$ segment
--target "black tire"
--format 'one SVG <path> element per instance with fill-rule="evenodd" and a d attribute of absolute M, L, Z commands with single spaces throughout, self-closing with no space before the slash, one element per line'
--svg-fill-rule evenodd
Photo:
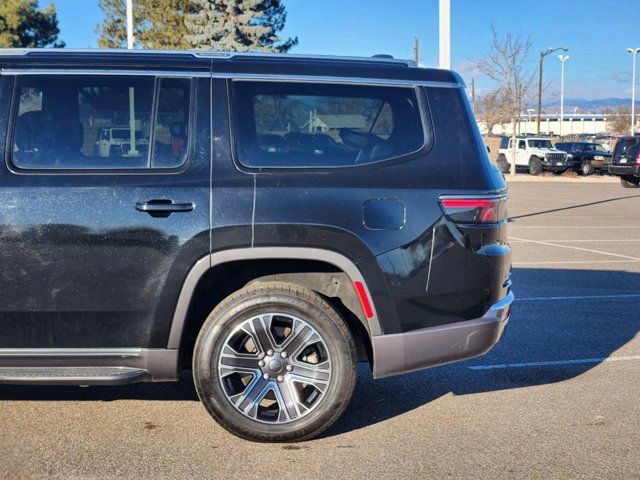
<path fill-rule="evenodd" d="M 581 165 L 580 172 L 582 175 L 587 176 L 592 175 L 595 171 L 594 165 L 589 162 L 585 162 Z"/>
<path fill-rule="evenodd" d="M 337 311 L 315 292 L 292 284 L 281 282 L 268 282 L 248 286 L 228 297 L 213 310 L 203 325 L 195 345 L 193 360 L 193 372 L 194 382 L 200 399 L 211 416 L 224 428 L 235 435 L 248 440 L 264 442 L 292 442 L 305 440 L 317 435 L 336 421 L 346 408 L 352 396 L 356 383 L 357 352 L 351 332 Z M 222 385 L 218 365 L 219 359 L 232 331 L 247 320 L 271 312 L 277 312 L 302 319 L 319 334 L 330 355 L 330 379 L 317 405 L 300 418 L 288 419 L 288 423 L 267 423 L 251 418 L 233 405 Z"/>
<path fill-rule="evenodd" d="M 529 173 L 532 175 L 539 175 L 542 171 L 542 164 L 540 158 L 536 156 L 532 156 L 530 159 L 529 164 Z"/>
<path fill-rule="evenodd" d="M 497 164 L 499 168 L 501 173 L 505 174 L 509 174 L 511 166 L 508 162 L 506 156 L 502 154 L 500 154 L 497 161 Z"/>
<path fill-rule="evenodd" d="M 640 184 L 640 178 L 631 176 L 623 176 L 625 177 L 620 177 L 620 181 L 623 188 L 638 188 Z"/>

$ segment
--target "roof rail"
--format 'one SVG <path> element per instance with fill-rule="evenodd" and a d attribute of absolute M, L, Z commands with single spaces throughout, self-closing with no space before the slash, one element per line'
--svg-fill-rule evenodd
<path fill-rule="evenodd" d="M 282 58 L 339 61 L 387 63 L 415 67 L 415 63 L 410 60 L 396 59 L 389 55 L 375 55 L 371 57 L 347 56 L 293 54 L 261 52 L 234 52 L 191 50 L 183 50 L 121 49 L 107 49 L 91 48 L 81 49 L 31 48 L 0 48 L 0 56 L 9 56 L 39 54 L 90 54 L 101 53 L 137 55 L 152 55 L 156 54 L 189 56 L 193 58 L 217 58 L 228 59 L 245 57 L 250 58 Z"/>

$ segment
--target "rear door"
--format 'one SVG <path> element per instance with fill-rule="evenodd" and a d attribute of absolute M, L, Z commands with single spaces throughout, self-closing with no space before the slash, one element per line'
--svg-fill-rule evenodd
<path fill-rule="evenodd" d="M 1 123 L 8 136 L 7 162 L 0 167 L 0 286 L 0 348 L 53 348 L 166 347 L 166 337 L 180 286 L 190 266 L 209 250 L 209 79 L 177 75 L 162 77 L 138 73 L 116 76 L 103 72 L 84 74 L 69 72 L 1 76 Z M 16 91 L 11 112 L 11 91 Z M 114 132 L 126 132 L 114 140 Z"/>

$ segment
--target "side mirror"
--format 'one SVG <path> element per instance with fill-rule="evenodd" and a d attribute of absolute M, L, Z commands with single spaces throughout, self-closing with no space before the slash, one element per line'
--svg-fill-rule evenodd
<path fill-rule="evenodd" d="M 491 153 L 491 150 L 489 146 L 486 146 L 487 152 L 487 153 Z"/>

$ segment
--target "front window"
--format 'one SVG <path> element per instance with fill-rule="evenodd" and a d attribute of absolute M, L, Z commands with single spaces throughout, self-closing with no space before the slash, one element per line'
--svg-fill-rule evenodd
<path fill-rule="evenodd" d="M 529 140 L 529 144 L 530 148 L 545 149 L 552 149 L 554 148 L 553 144 L 550 140 L 538 139 L 532 139 L 534 140 Z"/>

